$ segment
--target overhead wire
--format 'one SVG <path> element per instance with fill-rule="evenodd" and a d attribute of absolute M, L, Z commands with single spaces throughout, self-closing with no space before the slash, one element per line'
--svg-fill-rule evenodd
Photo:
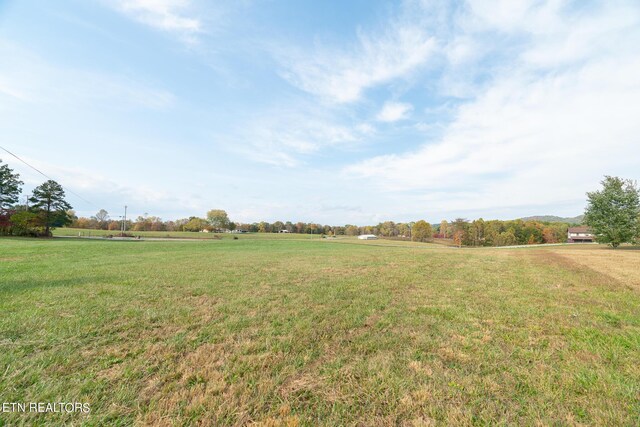
<path fill-rule="evenodd" d="M 40 174 L 50 180 L 58 182 L 37 168 L 2 146 L 0 146 L 0 150 L 1 149 Z M 72 194 L 81 200 L 95 207 L 98 206 L 81 196 L 75 192 L 66 187 L 61 184 L 61 185 L 68 193 Z"/>

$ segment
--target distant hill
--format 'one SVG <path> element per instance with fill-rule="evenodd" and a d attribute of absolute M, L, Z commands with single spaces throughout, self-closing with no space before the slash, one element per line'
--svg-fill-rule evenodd
<path fill-rule="evenodd" d="M 530 220 L 544 222 L 562 222 L 572 224 L 581 224 L 584 218 L 584 215 L 580 215 L 575 217 L 561 217 L 550 215 L 545 215 L 541 216 L 535 216 L 525 217 L 521 219 L 525 221 Z"/>

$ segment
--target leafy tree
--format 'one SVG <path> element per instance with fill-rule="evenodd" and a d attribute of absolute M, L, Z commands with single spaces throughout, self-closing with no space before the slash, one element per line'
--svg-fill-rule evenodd
<path fill-rule="evenodd" d="M 413 225 L 412 232 L 412 240 L 417 241 L 424 242 L 432 239 L 433 235 L 433 230 L 431 225 L 427 222 L 423 220 L 419 220 Z"/>
<path fill-rule="evenodd" d="M 387 222 L 380 223 L 378 226 L 379 232 L 382 236 L 391 237 L 399 235 L 397 225 L 392 221 L 385 221 Z"/>
<path fill-rule="evenodd" d="M 199 232 L 206 228 L 208 226 L 208 222 L 204 219 L 195 217 L 191 217 L 187 223 L 183 225 L 183 229 L 184 231 L 195 232 Z"/>
<path fill-rule="evenodd" d="M 218 229 L 229 229 L 230 221 L 226 211 L 217 209 L 214 209 L 207 212 L 207 219 L 209 223 L 213 228 Z"/>
<path fill-rule="evenodd" d="M 44 234 L 49 237 L 51 228 L 68 224 L 70 220 L 67 213 L 68 210 L 72 209 L 71 205 L 65 200 L 65 194 L 61 185 L 51 179 L 44 183 L 33 190 L 33 194 L 29 199 L 32 205 L 32 210 L 38 213 L 40 218 L 41 223 L 44 227 Z"/>
<path fill-rule="evenodd" d="M 601 191 L 588 192 L 588 205 L 586 209 L 584 222 L 591 228 L 598 243 L 607 243 L 614 249 L 622 243 L 631 242 L 640 235 L 640 193 L 636 185 L 633 181 L 605 175 L 605 179 L 601 183 L 603 187 Z"/>
<path fill-rule="evenodd" d="M 11 216 L 10 219 L 12 226 L 12 234 L 18 236 L 27 236 L 36 237 L 42 234 L 44 231 L 40 218 L 36 213 L 24 210 L 16 213 Z"/>
<path fill-rule="evenodd" d="M 514 232 L 513 229 L 509 229 L 509 230 L 502 232 L 497 236 L 496 236 L 494 244 L 497 246 L 511 246 L 516 244 L 517 240 Z"/>
<path fill-rule="evenodd" d="M 23 182 L 19 180 L 19 174 L 12 172 L 14 171 L 5 164 L 0 166 L 0 212 L 5 211 L 13 205 L 17 203 L 19 195 L 21 192 L 21 186 Z"/>
<path fill-rule="evenodd" d="M 358 227 L 353 225 L 347 225 L 345 229 L 345 234 L 349 236 L 356 236 L 361 233 Z"/>
<path fill-rule="evenodd" d="M 447 238 L 449 233 L 448 227 L 448 223 L 446 220 L 442 220 L 440 224 L 439 233 L 440 234 L 442 238 Z"/>
<path fill-rule="evenodd" d="M 456 218 L 450 225 L 452 236 L 456 245 L 460 246 L 465 245 L 470 245 L 471 241 L 469 233 L 469 224 L 467 220 L 462 218 Z"/>

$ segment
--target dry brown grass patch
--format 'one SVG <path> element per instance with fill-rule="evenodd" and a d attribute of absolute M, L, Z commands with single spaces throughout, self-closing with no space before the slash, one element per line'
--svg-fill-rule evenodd
<path fill-rule="evenodd" d="M 623 286 L 629 289 L 640 288 L 640 263 L 637 271 L 632 272 L 625 266 L 616 266 L 613 264 L 608 264 L 600 258 L 600 253 L 607 253 L 602 250 L 596 250 L 594 254 L 587 250 L 572 251 L 568 250 L 562 251 L 545 250 L 532 253 L 536 262 L 546 265 L 553 265 L 569 271 L 575 279 L 572 283 L 563 282 L 562 287 L 574 287 L 582 289 L 594 286 L 609 286 L 618 287 Z M 625 272 L 626 275 L 633 278 L 631 282 L 628 280 L 620 280 L 621 272 Z M 602 268 L 606 265 L 609 268 Z"/>

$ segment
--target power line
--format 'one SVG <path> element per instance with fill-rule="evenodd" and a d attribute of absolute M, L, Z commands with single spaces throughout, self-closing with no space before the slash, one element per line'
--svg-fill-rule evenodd
<path fill-rule="evenodd" d="M 37 172 L 48 179 L 55 181 L 55 180 L 47 175 L 18 156 L 0 145 L 0 148 L 18 160 Z M 67 188 L 63 187 L 66 191 L 74 195 L 85 202 L 95 207 L 98 206 L 89 201 L 78 194 Z"/>

